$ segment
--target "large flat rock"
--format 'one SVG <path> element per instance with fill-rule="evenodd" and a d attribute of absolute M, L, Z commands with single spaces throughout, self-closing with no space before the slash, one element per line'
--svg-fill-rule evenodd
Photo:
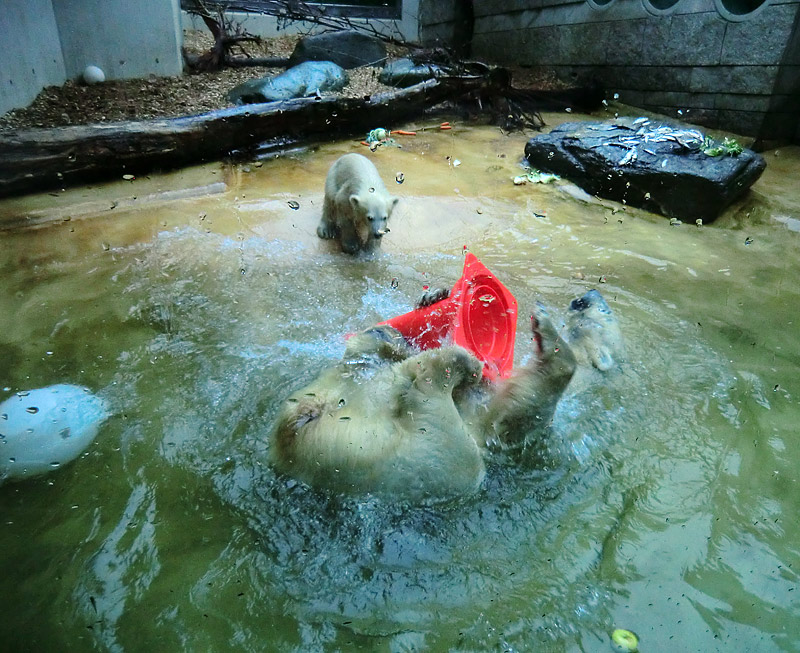
<path fill-rule="evenodd" d="M 737 154 L 711 154 L 719 151 L 720 142 L 709 140 L 698 130 L 661 121 L 643 118 L 625 118 L 604 122 L 582 122 L 566 123 L 545 134 L 534 137 L 525 146 L 525 156 L 532 167 L 557 174 L 576 183 L 589 193 L 682 220 L 710 222 L 717 218 L 724 209 L 749 189 L 766 167 L 764 157 L 746 148 Z"/>
<path fill-rule="evenodd" d="M 332 61 L 346 69 L 350 69 L 362 66 L 382 66 L 386 58 L 386 48 L 382 41 L 374 36 L 353 30 L 342 30 L 306 36 L 299 40 L 289 60 L 289 65 L 293 66 L 306 61 Z"/>

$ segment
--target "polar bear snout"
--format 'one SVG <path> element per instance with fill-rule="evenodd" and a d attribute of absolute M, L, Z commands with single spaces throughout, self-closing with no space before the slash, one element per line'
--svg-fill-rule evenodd
<path fill-rule="evenodd" d="M 570 303 L 569 310 L 581 312 L 593 308 L 603 314 L 609 315 L 611 311 L 607 303 L 600 293 L 596 289 L 591 289 L 581 297 L 575 299 Z"/>
<path fill-rule="evenodd" d="M 383 237 L 386 234 L 390 232 L 387 222 L 388 217 L 377 217 L 369 216 L 368 219 L 370 230 L 374 238 L 379 239 Z"/>

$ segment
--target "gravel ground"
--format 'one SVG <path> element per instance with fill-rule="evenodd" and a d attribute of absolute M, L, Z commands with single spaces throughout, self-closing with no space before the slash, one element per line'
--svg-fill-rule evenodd
<path fill-rule="evenodd" d="M 30 106 L 12 111 L 0 116 L 0 130 L 45 127 L 60 127 L 70 125 L 127 120 L 136 120 L 193 115 L 232 106 L 225 96 L 229 90 L 246 80 L 282 72 L 284 68 L 245 67 L 198 74 L 186 74 L 180 77 L 151 77 L 147 79 L 112 81 L 90 86 L 74 81 L 69 81 L 62 85 L 44 88 Z M 391 88 L 378 83 L 379 68 L 364 68 L 349 71 L 350 83 L 339 95 L 349 97 L 359 97 Z M 289 57 L 296 43 L 298 36 L 282 36 L 271 39 L 266 39 L 259 45 L 246 45 L 247 54 L 254 57 Z M 184 33 L 184 45 L 187 51 L 200 54 L 213 44 L 209 34 L 194 31 Z"/>
<path fill-rule="evenodd" d="M 226 96 L 229 90 L 246 80 L 282 72 L 284 68 L 246 67 L 175 77 L 163 77 L 107 82 L 91 86 L 75 81 L 68 81 L 62 86 L 53 86 L 44 88 L 30 106 L 0 115 L 0 131 L 14 129 L 60 127 L 71 125 L 194 115 L 232 106 Z M 393 89 L 378 82 L 380 68 L 368 67 L 348 71 L 350 83 L 338 94 L 345 97 L 359 97 Z M 288 35 L 264 40 L 259 44 L 247 44 L 247 55 L 254 57 L 289 57 L 300 36 Z M 530 69 L 512 68 L 514 85 L 519 88 L 552 88 L 563 86 L 555 78 Z M 200 54 L 210 49 L 214 42 L 208 32 L 188 31 L 184 33 L 184 47 L 188 53 Z M 389 57 L 403 56 L 404 50 L 397 46 L 387 45 Z"/>

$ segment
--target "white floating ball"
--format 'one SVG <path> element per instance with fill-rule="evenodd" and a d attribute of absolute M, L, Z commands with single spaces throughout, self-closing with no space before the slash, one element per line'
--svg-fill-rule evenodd
<path fill-rule="evenodd" d="M 0 404 L 0 483 L 8 479 L 19 479 L 37 475 L 54 470 L 78 457 L 94 439 L 101 425 L 109 415 L 106 402 L 83 387 L 66 384 L 56 385 L 16 393 Z"/>
<path fill-rule="evenodd" d="M 105 81 L 105 75 L 103 70 L 97 66 L 93 65 L 87 65 L 83 72 L 83 80 L 89 85 L 101 83 Z"/>

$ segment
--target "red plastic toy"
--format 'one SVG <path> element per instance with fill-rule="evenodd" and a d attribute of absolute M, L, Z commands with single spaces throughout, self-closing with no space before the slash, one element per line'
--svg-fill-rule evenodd
<path fill-rule="evenodd" d="M 436 348 L 445 343 L 459 345 L 469 350 L 484 363 L 483 376 L 492 381 L 510 376 L 512 370 L 517 317 L 517 301 L 507 288 L 471 253 L 467 253 L 461 279 L 453 286 L 449 297 L 430 306 L 418 309 L 383 322 L 396 328 L 414 345 L 422 349 Z"/>

